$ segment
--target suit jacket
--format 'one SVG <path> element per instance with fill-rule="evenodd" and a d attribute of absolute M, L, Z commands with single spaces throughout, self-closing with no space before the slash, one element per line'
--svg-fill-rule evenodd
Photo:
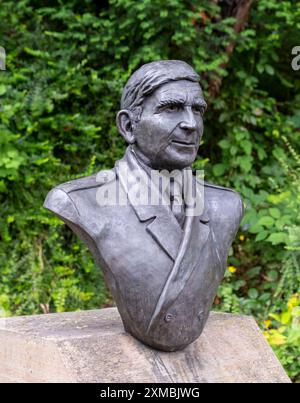
<path fill-rule="evenodd" d="M 205 183 L 204 200 L 204 209 L 200 216 L 189 218 L 189 227 L 182 229 L 168 205 L 135 205 L 129 196 L 126 205 L 100 205 L 97 201 L 97 197 L 115 189 L 120 185 L 127 195 L 126 180 L 120 166 L 120 161 L 127 167 L 129 173 L 136 169 L 141 169 L 129 146 L 123 159 L 117 162 L 114 169 L 60 185 L 50 192 L 45 202 L 45 207 L 61 217 L 65 222 L 88 246 L 103 271 L 106 282 L 115 300 L 126 330 L 144 343 L 161 350 L 170 351 L 181 349 L 196 339 L 201 333 L 207 320 L 218 287 L 223 278 L 227 263 L 228 252 L 238 230 L 243 214 L 243 204 L 239 195 L 232 190 Z"/>

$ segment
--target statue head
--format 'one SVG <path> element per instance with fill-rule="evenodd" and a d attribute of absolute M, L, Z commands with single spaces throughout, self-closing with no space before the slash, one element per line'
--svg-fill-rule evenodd
<path fill-rule="evenodd" d="M 196 158 L 203 132 L 203 115 L 206 109 L 206 103 L 199 82 L 199 77 L 192 67 L 182 61 L 169 60 L 153 62 L 145 65 L 132 74 L 124 89 L 121 102 L 121 110 L 117 116 L 117 123 L 119 131 L 127 143 L 131 144 L 140 158 L 153 169 L 182 169 L 191 165 Z"/>

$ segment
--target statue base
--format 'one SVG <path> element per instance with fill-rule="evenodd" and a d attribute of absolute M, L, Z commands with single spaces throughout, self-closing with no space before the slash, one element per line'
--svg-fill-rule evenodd
<path fill-rule="evenodd" d="M 90 383 L 180 383 L 184 382 L 209 383 L 291 383 L 259 329 L 253 318 L 212 312 L 202 335 L 197 340 L 182 351 L 171 353 L 159 352 L 144 345 L 125 332 L 117 308 L 107 308 L 101 310 L 0 319 L 0 382 L 62 383 L 66 382 L 77 383 L 85 382 Z"/>

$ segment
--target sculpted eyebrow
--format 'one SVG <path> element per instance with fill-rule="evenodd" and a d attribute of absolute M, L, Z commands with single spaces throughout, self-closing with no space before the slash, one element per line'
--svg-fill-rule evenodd
<path fill-rule="evenodd" d="M 159 106 L 174 105 L 180 105 L 185 103 L 184 99 L 173 99 L 169 98 L 171 99 L 165 99 L 160 101 L 158 106 L 161 107 Z"/>
<path fill-rule="evenodd" d="M 204 107 L 206 110 L 207 106 L 207 103 L 203 100 L 198 100 L 194 102 L 193 101 L 193 106 L 195 106 Z"/>
<path fill-rule="evenodd" d="M 170 98 L 168 99 L 164 99 L 160 101 L 159 102 L 155 109 L 155 112 L 158 113 L 163 107 L 172 105 L 183 106 L 185 102 L 184 99 L 178 99 Z"/>
<path fill-rule="evenodd" d="M 159 112 L 163 107 L 171 105 L 183 106 L 186 105 L 186 100 L 179 98 L 170 98 L 168 99 L 164 99 L 160 101 L 159 102 L 155 109 L 156 112 Z M 195 106 L 201 108 L 201 107 L 205 109 L 206 111 L 207 106 L 206 102 L 204 100 L 200 99 L 192 103 L 192 106 L 195 107 Z"/>

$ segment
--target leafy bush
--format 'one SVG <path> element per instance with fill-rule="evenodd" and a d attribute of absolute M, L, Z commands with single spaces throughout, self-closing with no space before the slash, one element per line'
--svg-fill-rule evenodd
<path fill-rule="evenodd" d="M 233 247 L 229 262 L 230 269 L 216 299 L 216 309 L 253 314 L 261 324 L 272 313 L 284 311 L 286 303 L 292 295 L 299 292 L 299 192 L 300 73 L 291 70 L 291 49 L 300 43 L 300 6 L 298 0 L 261 0 L 253 4 L 249 21 L 240 35 L 234 30 L 235 22 L 222 1 L 172 0 L 165 2 L 158 0 L 112 0 L 102 3 L 87 0 L 62 2 L 54 0 L 22 0 L 17 2 L 1 1 L 0 16 L 0 45 L 7 49 L 6 71 L 0 71 L 0 203 L 2 213 L 0 219 L 0 308 L 3 315 L 27 314 L 100 307 L 112 303 L 100 272 L 95 266 L 89 253 L 64 225 L 41 207 L 48 191 L 57 184 L 109 167 L 124 153 L 125 144 L 118 134 L 114 123 L 122 88 L 130 74 L 143 63 L 158 59 L 181 59 L 191 63 L 202 76 L 202 86 L 210 104 L 206 119 L 206 135 L 194 168 L 205 168 L 207 180 L 237 189 L 243 195 L 247 210 L 241 231 Z M 295 360 L 295 348 L 282 351 L 283 362 Z M 214 82 L 222 80 L 221 91 L 213 98 L 211 90 Z M 232 44 L 236 45 L 232 54 L 228 50 Z"/>
<path fill-rule="evenodd" d="M 300 365 L 299 361 L 300 349 L 300 296 L 296 294 L 288 301 L 287 310 L 278 314 L 270 314 L 271 320 L 266 320 L 264 324 L 267 329 L 265 332 L 266 337 L 276 353 L 278 357 L 287 369 L 290 376 L 295 382 L 300 383 Z"/>

